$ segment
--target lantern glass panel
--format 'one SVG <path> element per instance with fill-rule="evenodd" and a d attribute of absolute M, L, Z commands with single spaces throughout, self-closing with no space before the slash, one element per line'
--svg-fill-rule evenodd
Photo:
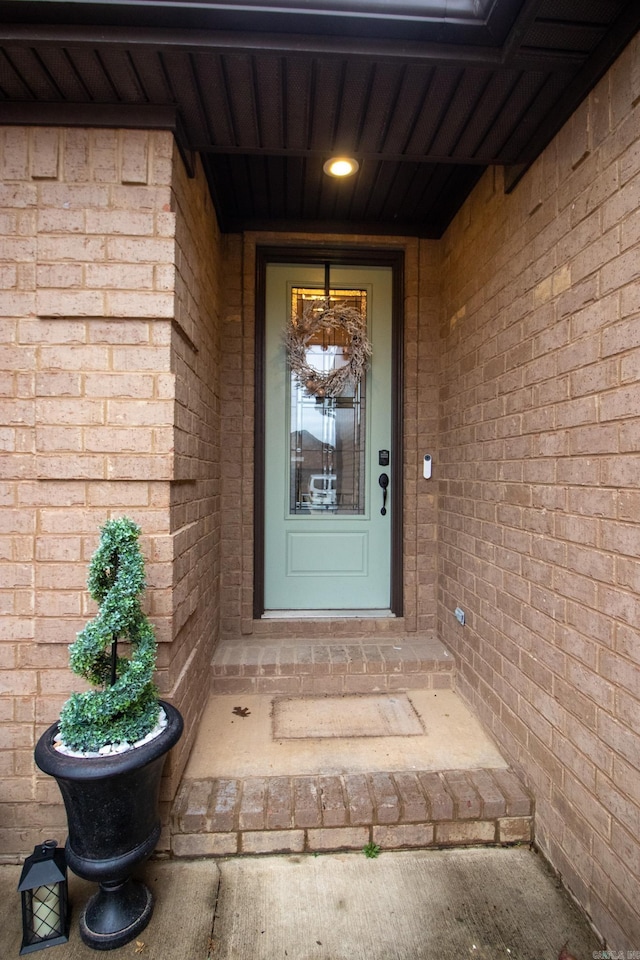
<path fill-rule="evenodd" d="M 53 884 L 37 887 L 32 890 L 23 891 L 23 942 L 20 955 L 58 943 L 67 942 L 68 938 L 65 933 L 66 907 L 66 894 L 63 883 L 51 883 Z"/>

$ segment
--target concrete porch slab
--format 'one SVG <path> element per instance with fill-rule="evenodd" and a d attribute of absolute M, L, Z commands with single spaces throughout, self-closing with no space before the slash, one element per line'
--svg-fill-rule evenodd
<path fill-rule="evenodd" d="M 454 690 L 454 659 L 434 637 L 398 638 L 287 638 L 221 645 L 212 662 L 212 691 L 171 815 L 171 851 L 176 857 L 328 852 L 362 849 L 369 842 L 389 850 L 530 842 L 533 834 L 533 805 L 530 797 L 474 715 Z M 400 703 L 417 723 L 413 729 L 393 729 Z"/>
<path fill-rule="evenodd" d="M 526 842 L 532 838 L 532 802 L 470 710 L 452 690 L 412 690 L 406 698 L 423 728 L 421 735 L 278 739 L 273 736 L 273 705 L 279 697 L 251 695 L 211 697 L 171 814 L 171 850 L 178 857 L 359 850 L 372 841 L 389 849 Z M 329 711 L 345 700 L 341 697 L 326 697 Z"/>
<path fill-rule="evenodd" d="M 506 763 L 497 748 L 469 709 L 453 690 L 410 690 L 408 697 L 424 728 L 424 734 L 404 737 L 359 737 L 283 740 L 274 738 L 272 731 L 273 696 L 250 694 L 212 696 L 208 702 L 184 776 L 188 780 L 214 778 L 236 778 L 325 774 L 346 774 L 397 771 L 490 768 L 506 768 Z M 249 713 L 243 717 L 233 711 L 236 707 L 245 708 Z"/>

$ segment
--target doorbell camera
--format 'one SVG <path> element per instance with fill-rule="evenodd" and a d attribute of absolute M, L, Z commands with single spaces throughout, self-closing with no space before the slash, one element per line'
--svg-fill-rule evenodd
<path fill-rule="evenodd" d="M 430 454 L 425 454 L 423 461 L 423 475 L 425 479 L 430 479 L 432 474 L 432 458 Z"/>

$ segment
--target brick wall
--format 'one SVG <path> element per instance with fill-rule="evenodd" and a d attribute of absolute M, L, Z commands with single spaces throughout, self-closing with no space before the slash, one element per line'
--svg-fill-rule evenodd
<path fill-rule="evenodd" d="M 95 610 L 85 589 L 88 562 L 96 546 L 99 526 L 109 517 L 129 514 L 142 526 L 149 587 L 144 600 L 160 641 L 158 683 L 191 720 L 182 748 L 183 756 L 194 733 L 194 721 L 204 693 L 203 650 L 195 647 L 197 630 L 212 644 L 215 639 L 216 608 L 209 599 L 197 599 L 196 563 L 215 575 L 213 481 L 216 450 L 215 353 L 215 256 L 211 255 L 195 284 L 184 267 L 192 253 L 189 231 L 209 228 L 199 243 L 203 261 L 214 252 L 217 240 L 210 209 L 202 208 L 202 177 L 187 181 L 169 133 L 8 128 L 0 132 L 0 223 L 1 424 L 0 433 L 0 597 L 2 620 L 0 639 L 0 855 L 25 854 L 37 840 L 64 830 L 56 783 L 34 775 L 33 746 L 43 727 L 54 721 L 71 688 L 80 687 L 67 667 L 67 646 Z M 181 506 L 188 486 L 197 515 Z M 175 761 L 167 796 L 181 768 Z M 187 465 L 196 454 L 200 465 L 194 471 Z M 187 693 L 187 677 L 199 676 Z"/>
<path fill-rule="evenodd" d="M 637 950 L 640 943 L 640 783 L 638 591 L 640 587 L 640 283 L 640 42 L 637 38 L 509 196 L 503 194 L 500 172 L 488 172 L 443 239 L 442 364 L 440 401 L 439 632 L 458 658 L 460 691 L 471 701 L 536 794 L 536 839 L 612 947 Z M 465 609 L 467 624 L 461 628 L 452 614 L 457 604 Z"/>
<path fill-rule="evenodd" d="M 252 614 L 253 550 L 254 374 L 254 325 L 252 312 L 253 298 L 249 292 L 249 305 L 244 291 L 243 278 L 253 268 L 254 260 L 247 266 L 244 262 L 244 246 L 242 236 L 225 236 L 223 255 L 227 283 L 222 331 L 223 370 L 221 374 L 222 408 L 221 432 L 225 439 L 220 461 L 221 497 L 221 550 L 222 564 L 221 587 L 221 635 L 239 637 L 243 631 L 250 632 L 250 627 L 241 628 L 242 618 L 250 620 Z"/>
<path fill-rule="evenodd" d="M 168 688 L 183 714 L 187 733 L 172 755 L 170 795 L 174 793 L 189 752 L 209 690 L 210 659 L 218 636 L 220 611 L 220 497 L 221 313 L 226 295 L 218 227 L 202 168 L 198 162 L 195 178 L 190 179 L 176 151 L 173 186 L 176 213 L 176 307 L 172 335 L 172 362 L 175 373 L 175 445 L 174 478 L 171 488 L 170 521 L 173 544 L 172 603 L 172 644 L 164 648 L 171 658 Z"/>

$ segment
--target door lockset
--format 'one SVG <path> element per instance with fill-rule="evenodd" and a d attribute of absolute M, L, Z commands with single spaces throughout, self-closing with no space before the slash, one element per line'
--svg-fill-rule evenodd
<path fill-rule="evenodd" d="M 379 477 L 379 484 L 382 489 L 383 493 L 383 504 L 381 510 L 381 515 L 385 516 L 387 512 L 386 505 L 388 485 L 389 485 L 389 478 L 386 473 L 382 473 Z"/>

